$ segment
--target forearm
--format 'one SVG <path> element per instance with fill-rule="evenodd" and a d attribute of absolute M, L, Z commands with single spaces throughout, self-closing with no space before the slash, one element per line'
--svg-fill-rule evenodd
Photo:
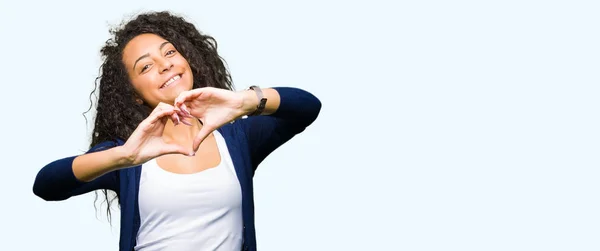
<path fill-rule="evenodd" d="M 109 172 L 128 167 L 132 164 L 131 159 L 121 146 L 117 146 L 107 150 L 80 155 L 73 160 L 72 169 L 73 167 L 73 173 L 78 180 L 84 182 L 89 182 Z"/>

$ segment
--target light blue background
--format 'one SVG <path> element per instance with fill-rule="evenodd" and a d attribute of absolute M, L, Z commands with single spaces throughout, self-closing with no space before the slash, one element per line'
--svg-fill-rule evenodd
<path fill-rule="evenodd" d="M 118 216 L 111 229 L 100 211 L 96 219 L 92 193 L 60 202 L 46 202 L 34 196 L 31 189 L 37 170 L 52 160 L 86 151 L 89 133 L 81 113 L 88 108 L 88 96 L 100 66 L 99 50 L 108 36 L 107 28 L 140 11 L 168 9 L 183 15 L 218 41 L 221 55 L 227 60 L 238 90 L 256 83 L 264 87 L 287 85 L 310 90 L 324 102 L 320 118 L 305 132 L 273 153 L 262 165 L 255 178 L 257 239 L 261 250 L 600 250 L 599 93 L 599 6 L 596 1 L 300 1 L 294 3 L 278 1 L 94 1 L 0 1 L 0 51 L 2 124 L 2 167 L 0 225 L 2 250 L 116 250 L 118 241 Z"/>

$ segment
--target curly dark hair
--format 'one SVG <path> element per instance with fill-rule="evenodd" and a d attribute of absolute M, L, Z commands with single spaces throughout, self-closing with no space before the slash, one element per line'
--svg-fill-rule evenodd
<path fill-rule="evenodd" d="M 108 39 L 100 51 L 103 61 L 100 67 L 100 74 L 96 79 L 94 88 L 90 95 L 90 106 L 87 112 L 91 110 L 93 103 L 92 96 L 97 96 L 96 112 L 90 147 L 104 141 L 127 140 L 139 123 L 149 115 L 152 108 L 146 105 L 135 102 L 136 92 L 129 80 L 126 68 L 122 60 L 123 50 L 127 43 L 138 35 L 150 33 L 160 36 L 173 44 L 173 45 L 189 63 L 193 74 L 193 88 L 212 87 L 233 90 L 232 80 L 224 59 L 217 54 L 217 44 L 214 38 L 200 32 L 194 25 L 183 18 L 166 11 L 141 13 L 131 20 L 109 30 L 112 38 Z M 111 221 L 111 203 L 117 198 L 115 194 L 102 189 L 107 205 L 107 214 L 109 222 Z M 98 198 L 98 191 L 96 191 L 95 203 Z"/>

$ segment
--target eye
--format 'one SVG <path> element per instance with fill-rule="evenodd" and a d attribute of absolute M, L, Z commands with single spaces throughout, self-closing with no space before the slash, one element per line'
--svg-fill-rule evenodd
<path fill-rule="evenodd" d="M 150 64 L 146 64 L 148 65 L 144 65 L 141 69 L 140 73 L 144 72 L 146 70 L 150 67 Z"/>
<path fill-rule="evenodd" d="M 171 55 L 176 53 L 176 50 L 170 50 L 166 52 L 167 57 L 169 55 Z"/>

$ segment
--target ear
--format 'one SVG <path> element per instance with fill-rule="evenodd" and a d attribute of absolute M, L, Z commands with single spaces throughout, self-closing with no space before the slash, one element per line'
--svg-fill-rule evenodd
<path fill-rule="evenodd" d="M 134 93 L 133 97 L 135 101 L 138 105 L 143 105 L 144 103 L 143 99 L 141 98 L 139 94 L 135 93 Z"/>

